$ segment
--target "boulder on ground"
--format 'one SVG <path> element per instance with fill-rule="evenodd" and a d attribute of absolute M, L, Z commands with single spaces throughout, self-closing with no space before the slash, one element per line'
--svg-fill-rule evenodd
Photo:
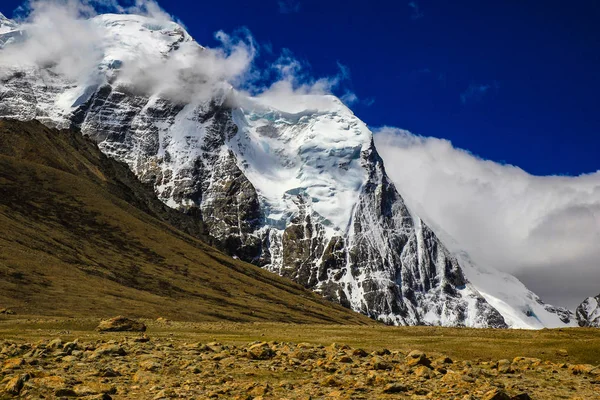
<path fill-rule="evenodd" d="M 96 330 L 103 332 L 116 332 L 129 331 L 142 332 L 146 331 L 146 325 L 140 322 L 122 316 L 118 316 L 108 320 L 101 321 Z"/>

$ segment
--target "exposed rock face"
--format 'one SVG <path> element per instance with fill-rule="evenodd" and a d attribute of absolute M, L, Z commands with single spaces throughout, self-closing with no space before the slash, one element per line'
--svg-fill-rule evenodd
<path fill-rule="evenodd" d="M 600 295 L 594 297 L 589 297 L 582 302 L 576 309 L 576 316 L 579 326 L 584 327 L 600 327 Z"/>
<path fill-rule="evenodd" d="M 76 127 L 94 139 L 105 153 L 127 164 L 142 181 L 153 185 L 159 198 L 170 206 L 202 218 L 215 242 L 229 254 L 290 278 L 348 307 L 391 324 L 423 324 L 507 328 L 503 317 L 465 277 L 458 261 L 423 222 L 408 210 L 396 188 L 389 180 L 366 125 L 333 96 L 299 96 L 295 110 L 281 111 L 277 105 L 249 98 L 242 104 L 234 100 L 238 95 L 225 84 L 214 90 L 209 98 L 201 97 L 183 101 L 158 93 L 146 93 L 120 77 L 121 60 L 114 57 L 131 44 L 109 39 L 105 48 L 105 57 L 99 63 L 100 83 L 89 85 L 79 84 L 59 75 L 49 66 L 0 70 L 0 118 L 37 119 L 51 125 Z M 95 18 L 107 38 L 118 38 L 123 29 L 133 27 L 140 42 L 156 41 L 156 58 L 168 58 L 185 45 L 200 48 L 180 27 L 170 24 L 157 31 L 144 17 L 105 16 Z M 65 107 L 65 97 L 73 100 Z M 319 101 L 318 111 L 312 104 Z"/>

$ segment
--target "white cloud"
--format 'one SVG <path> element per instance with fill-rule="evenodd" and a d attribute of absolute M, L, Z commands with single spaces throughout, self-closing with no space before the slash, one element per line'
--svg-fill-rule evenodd
<path fill-rule="evenodd" d="M 513 274 L 520 278 L 546 301 L 573 307 L 587 296 L 600 293 L 600 172 L 576 177 L 556 176 L 533 176 L 516 167 L 483 160 L 463 150 L 455 148 L 446 140 L 416 136 L 396 128 L 383 128 L 376 131 L 375 142 L 386 164 L 387 171 L 410 207 L 444 235 L 450 236 L 455 242 L 449 241 L 451 248 L 467 250 L 476 262 Z"/>
<path fill-rule="evenodd" d="M 102 56 L 101 50 L 95 44 L 102 39 L 98 31 L 84 19 L 94 14 L 93 8 L 86 2 L 66 1 L 33 1 L 27 4 L 28 18 L 20 27 L 27 33 L 24 40 L 5 47 L 0 58 L 0 67 L 37 65 L 50 67 L 56 72 L 64 75 L 71 79 L 77 79 L 85 72 L 91 70 Z"/>
<path fill-rule="evenodd" d="M 280 57 L 268 68 L 276 74 L 273 84 L 251 85 L 251 92 L 261 101 L 283 111 L 290 112 L 297 112 L 307 109 L 326 109 L 337 106 L 339 101 L 322 95 L 328 95 L 341 88 L 342 84 L 350 79 L 350 73 L 349 68 L 338 62 L 338 74 L 329 77 L 315 78 L 309 73 L 309 67 L 307 63 L 301 63 L 289 50 L 285 49 Z M 343 97 L 355 101 L 359 98 L 349 90 L 345 90 Z"/>
<path fill-rule="evenodd" d="M 132 51 L 121 55 L 119 70 L 115 77 L 119 83 L 130 85 L 137 91 L 157 93 L 181 102 L 187 102 L 194 98 L 211 96 L 216 91 L 233 88 L 259 97 L 277 107 L 293 102 L 293 97 L 298 96 L 330 94 L 334 91 L 345 93 L 347 100 L 356 96 L 341 85 L 350 78 L 349 69 L 338 62 L 339 73 L 331 77 L 315 78 L 310 74 L 308 64 L 298 61 L 289 50 L 284 50 L 279 58 L 272 62 L 262 62 L 260 68 L 256 65 L 259 55 L 259 46 L 248 30 L 240 30 L 231 35 L 220 31 L 214 34 L 220 45 L 214 48 L 200 47 L 194 42 L 179 43 L 177 51 L 169 51 L 169 57 L 162 57 L 158 50 L 152 48 L 145 52 L 127 42 Z M 45 67 L 81 85 L 92 85 L 105 78 L 98 73 L 98 66 L 111 51 L 101 24 L 94 23 L 92 19 L 99 12 L 144 15 L 173 30 L 177 28 L 170 24 L 174 19 L 153 0 L 137 0 L 131 5 L 125 6 L 118 0 L 31 0 L 22 7 L 21 29 L 26 33 L 21 41 L 4 46 L 0 55 L 0 66 L 4 73 L 10 73 L 10 67 Z M 134 31 L 130 39 L 137 40 L 136 35 Z"/>

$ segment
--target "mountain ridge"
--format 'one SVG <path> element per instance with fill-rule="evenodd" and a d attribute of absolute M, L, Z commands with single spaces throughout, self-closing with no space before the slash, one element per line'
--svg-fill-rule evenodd
<path fill-rule="evenodd" d="M 6 67 L 0 91 L 0 116 L 22 119 L 38 119 L 46 124 L 76 127 L 96 141 L 104 153 L 126 163 L 142 181 L 153 185 L 160 199 L 169 206 L 200 215 L 210 236 L 229 254 L 292 279 L 340 303 L 387 323 L 406 325 L 420 324 L 507 328 L 504 316 L 466 279 L 459 261 L 451 254 L 430 228 L 406 207 L 401 196 L 387 176 L 368 127 L 334 96 L 293 96 L 293 109 L 285 102 L 274 105 L 262 97 L 250 98 L 237 92 L 223 80 L 213 82 L 197 76 L 189 77 L 192 95 L 173 99 L 173 90 L 165 91 L 164 81 L 139 89 L 137 78 L 129 73 L 140 59 L 150 59 L 149 66 L 184 60 L 186 65 L 194 66 L 207 50 L 193 41 L 183 28 L 146 18 L 104 15 L 89 22 L 102 33 L 103 52 L 98 60 L 98 69 L 90 72 L 82 85 L 46 66 L 15 67 Z M 139 55 L 123 44 L 123 36 L 140 49 Z"/>

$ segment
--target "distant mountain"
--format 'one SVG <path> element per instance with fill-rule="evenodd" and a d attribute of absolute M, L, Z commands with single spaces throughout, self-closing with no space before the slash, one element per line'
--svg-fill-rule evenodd
<path fill-rule="evenodd" d="M 594 297 L 589 297 L 582 302 L 576 309 L 576 316 L 579 326 L 584 327 L 600 327 L 600 295 Z"/>
<path fill-rule="evenodd" d="M 353 310 L 390 324 L 486 327 L 524 327 L 565 326 L 573 324 L 570 312 L 545 305 L 523 286 L 513 293 L 519 301 L 493 303 L 496 298 L 480 290 L 465 274 L 465 268 L 418 216 L 409 211 L 395 185 L 389 180 L 368 127 L 334 96 L 296 96 L 291 106 L 239 94 L 225 82 L 208 87 L 202 96 L 185 97 L 185 93 L 166 93 L 163 87 L 140 87 L 139 78 L 123 71 L 141 59 L 148 67 L 169 60 L 194 65 L 190 60 L 205 52 L 180 25 L 131 15 L 102 15 L 89 21 L 102 33 L 101 57 L 86 77 L 74 81 L 61 74 L 53 65 L 5 67 L 0 88 L 0 116 L 26 120 L 37 119 L 50 126 L 77 128 L 97 142 L 104 153 L 126 163 L 141 180 L 153 186 L 158 197 L 169 206 L 201 217 L 215 244 L 231 255 L 289 278 Z M 514 289 L 513 281 L 496 280 L 497 294 Z M 190 84 L 210 86 L 202 77 L 194 77 L 191 69 Z M 18 27 L 3 35 L 12 35 L 5 48 L 14 45 Z M 473 277 L 484 271 L 468 264 Z M 174 77 L 162 76 L 166 82 Z"/>
<path fill-rule="evenodd" d="M 296 284 L 249 264 L 234 260 L 171 225 L 175 224 L 202 236 L 198 221 L 168 208 L 156 198 L 151 187 L 141 184 L 127 166 L 104 155 L 91 140 L 76 132 L 51 130 L 37 121 L 23 122 L 0 120 L 0 308 L 9 307 L 19 314 L 102 317 L 123 314 L 131 316 L 198 321 L 222 320 L 241 321 L 273 321 L 307 323 L 370 323 L 369 319 L 324 299 Z"/>

